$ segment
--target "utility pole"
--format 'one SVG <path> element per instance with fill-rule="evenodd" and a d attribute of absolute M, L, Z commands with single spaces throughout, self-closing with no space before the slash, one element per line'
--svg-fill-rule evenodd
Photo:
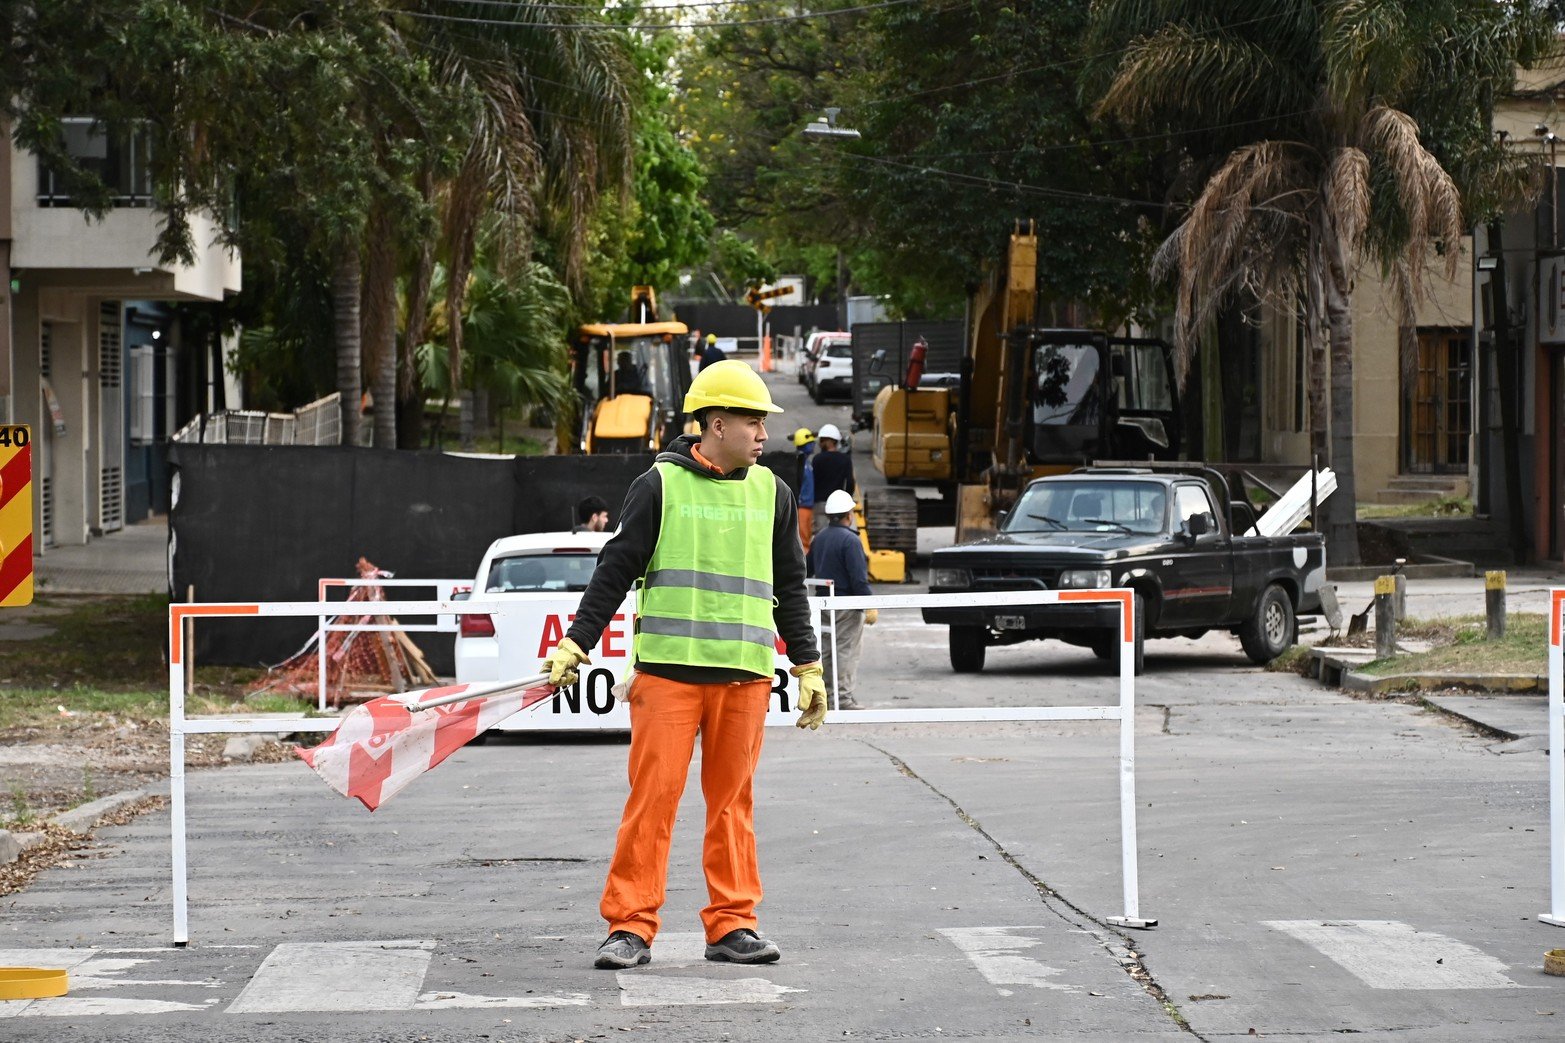
<path fill-rule="evenodd" d="M 1496 374 L 1500 403 L 1503 466 L 1510 539 L 1519 564 L 1525 564 L 1530 558 L 1531 547 L 1528 542 L 1522 495 L 1517 396 L 1519 392 L 1518 351 L 1511 325 L 1502 222 L 1497 218 L 1488 224 L 1488 253 L 1496 259 L 1490 277 Z M 1559 287 L 1550 287 L 1548 292 L 1559 292 Z"/>

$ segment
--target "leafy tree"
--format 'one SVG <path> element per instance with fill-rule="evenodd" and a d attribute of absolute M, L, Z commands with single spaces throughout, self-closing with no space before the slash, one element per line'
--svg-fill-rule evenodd
<path fill-rule="evenodd" d="M 1097 111 L 1142 129 L 1215 128 L 1199 138 L 1181 137 L 1181 153 L 1195 172 L 1196 196 L 1158 254 L 1159 269 L 1177 272 L 1178 347 L 1187 359 L 1206 320 L 1240 290 L 1259 289 L 1287 307 L 1296 301 L 1315 351 L 1310 398 L 1317 447 L 1325 448 L 1324 374 L 1331 375 L 1329 455 L 1339 486 L 1328 506 L 1330 552 L 1338 564 L 1358 563 L 1353 446 L 1353 281 L 1362 260 L 1378 264 L 1392 286 L 1403 325 L 1411 328 L 1426 271 L 1441 249 L 1446 273 L 1455 276 L 1461 238 L 1473 219 L 1516 190 L 1516 169 L 1489 141 L 1486 99 L 1510 87 L 1515 65 L 1538 57 L 1553 29 L 1534 4 L 1457 0 L 1269 0 L 1240 8 L 1210 0 L 1149 4 L 1135 0 L 1105 0 L 1094 8 L 1094 51 L 1113 56 Z M 1434 133 L 1421 135 L 1419 117 L 1425 117 Z"/>

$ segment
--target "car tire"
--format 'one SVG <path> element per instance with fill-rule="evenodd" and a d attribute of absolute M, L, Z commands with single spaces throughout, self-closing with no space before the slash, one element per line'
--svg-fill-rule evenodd
<path fill-rule="evenodd" d="M 1245 653 L 1252 662 L 1263 665 L 1275 659 L 1295 643 L 1297 635 L 1297 621 L 1291 597 L 1280 584 L 1271 584 L 1259 597 L 1254 614 L 1237 631 Z"/>
<path fill-rule="evenodd" d="M 1093 639 L 1089 647 L 1096 658 L 1105 661 L 1112 661 L 1118 644 L 1114 634 L 1111 632 L 1106 636 Z"/>
<path fill-rule="evenodd" d="M 819 405 L 824 404 L 824 399 L 820 392 L 818 385 L 811 387 L 809 391 L 810 397 L 814 404 Z"/>
<path fill-rule="evenodd" d="M 958 626 L 954 625 L 949 627 L 949 657 L 952 670 L 957 673 L 977 673 L 982 671 L 985 662 L 987 641 L 986 628 L 979 626 Z"/>

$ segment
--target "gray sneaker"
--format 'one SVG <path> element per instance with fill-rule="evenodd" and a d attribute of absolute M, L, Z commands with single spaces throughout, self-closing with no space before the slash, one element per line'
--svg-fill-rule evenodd
<path fill-rule="evenodd" d="M 747 964 L 759 964 L 775 962 L 780 959 L 780 950 L 774 943 L 759 936 L 755 931 L 748 929 L 738 929 L 728 933 L 716 942 L 707 944 L 705 950 L 705 958 L 711 961 Z"/>
<path fill-rule="evenodd" d="M 845 711 L 856 711 L 865 709 L 866 708 L 851 695 L 839 695 L 838 709 Z"/>
<path fill-rule="evenodd" d="M 622 930 L 611 933 L 598 949 L 594 963 L 595 967 L 601 969 L 618 969 L 647 964 L 651 958 L 650 948 L 644 940 L 634 933 Z"/>

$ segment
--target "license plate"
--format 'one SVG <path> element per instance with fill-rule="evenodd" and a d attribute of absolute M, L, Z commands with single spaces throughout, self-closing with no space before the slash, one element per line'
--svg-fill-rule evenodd
<path fill-rule="evenodd" d="M 994 626 L 996 630 L 1021 630 L 1026 629 L 1026 620 L 1024 616 L 1018 615 L 1002 615 L 995 617 Z"/>

